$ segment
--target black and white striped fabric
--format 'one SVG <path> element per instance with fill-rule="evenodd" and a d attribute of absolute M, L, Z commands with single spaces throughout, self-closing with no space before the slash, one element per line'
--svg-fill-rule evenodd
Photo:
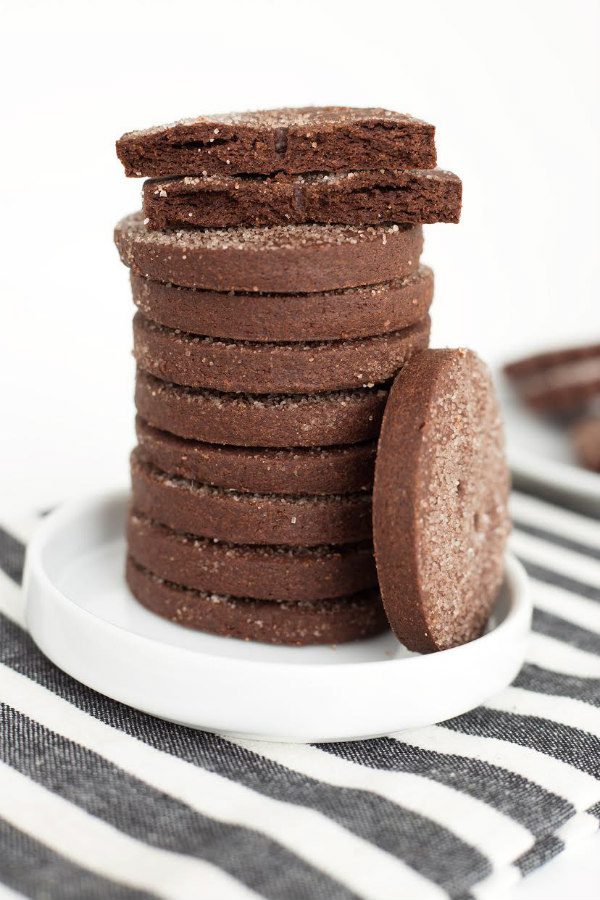
<path fill-rule="evenodd" d="M 513 685 L 478 709 L 437 726 L 367 741 L 314 746 L 271 744 L 229 739 L 166 723 L 104 698 L 63 674 L 40 654 L 24 631 L 20 583 L 27 526 L 6 521 L 0 535 L 0 879 L 7 892 L 40 898 L 239 898 L 260 896 L 280 900 L 368 898 L 484 898 L 506 887 L 600 826 L 600 522 L 515 492 L 513 547 L 533 579 L 535 614 L 527 661 Z"/>

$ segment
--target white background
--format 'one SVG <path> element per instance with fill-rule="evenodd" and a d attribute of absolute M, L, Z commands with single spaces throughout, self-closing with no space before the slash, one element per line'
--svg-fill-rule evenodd
<path fill-rule="evenodd" d="M 589 0 L 494 0 L 356 2 L 352 0 L 234 0 L 203 2 L 189 0 L 76 2 L 1 0 L 0 73 L 5 96 L 2 141 L 2 326 L 0 330 L 0 371 L 2 406 L 0 488 L 43 505 L 126 478 L 126 455 L 132 440 L 132 374 L 128 280 L 111 241 L 115 220 L 138 206 L 141 180 L 125 179 L 114 152 L 114 140 L 124 131 L 199 113 L 283 105 L 338 104 L 382 106 L 409 112 L 436 124 L 439 164 L 457 172 L 465 181 L 462 224 L 427 226 L 425 259 L 434 266 L 437 280 L 433 340 L 438 345 L 470 345 L 493 363 L 534 347 L 600 336 L 598 249 L 600 238 L 600 105 L 598 101 L 600 3 Z"/>
<path fill-rule="evenodd" d="M 425 259 L 435 268 L 434 344 L 472 346 L 492 363 L 547 345 L 600 338 L 598 247 L 600 240 L 600 105 L 598 101 L 600 4 L 591 0 L 453 0 L 361 0 L 278 0 L 167 0 L 80 2 L 1 0 L 0 72 L 5 98 L 2 127 L 2 325 L 0 329 L 0 489 L 3 505 L 42 506 L 125 480 L 133 420 L 129 283 L 112 244 L 112 227 L 119 217 L 139 206 L 140 181 L 125 179 L 114 152 L 114 141 L 123 131 L 202 113 L 285 105 L 334 104 L 382 106 L 411 113 L 436 124 L 439 165 L 455 170 L 464 180 L 464 213 L 460 226 L 440 225 L 427 227 Z M 560 889 L 556 896 L 584 897 L 583 886 L 574 893 Z"/>

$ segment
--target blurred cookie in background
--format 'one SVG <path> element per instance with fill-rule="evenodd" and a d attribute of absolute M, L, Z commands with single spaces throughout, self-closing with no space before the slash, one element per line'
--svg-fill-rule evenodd
<path fill-rule="evenodd" d="M 600 474 L 600 410 L 597 414 L 586 417 L 575 423 L 570 430 L 571 441 L 578 461 L 585 467 Z"/>
<path fill-rule="evenodd" d="M 600 343 L 596 343 L 536 354 L 508 364 L 504 367 L 504 372 L 525 404 L 535 411 L 553 414 L 563 414 L 576 413 L 584 410 L 589 402 L 600 396 Z"/>

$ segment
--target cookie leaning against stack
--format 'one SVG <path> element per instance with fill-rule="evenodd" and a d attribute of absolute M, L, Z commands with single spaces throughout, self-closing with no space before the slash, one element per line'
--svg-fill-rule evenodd
<path fill-rule="evenodd" d="M 409 117 L 379 109 L 311 108 L 206 117 L 122 136 L 116 147 L 128 175 L 152 177 L 144 186 L 144 210 L 120 221 L 114 235 L 122 260 L 130 268 L 133 298 L 138 310 L 134 322 L 134 352 L 138 366 L 136 393 L 138 446 L 132 456 L 132 506 L 128 524 L 127 582 L 139 601 L 154 612 L 181 623 L 213 633 L 276 643 L 338 643 L 378 633 L 387 623 L 379 596 L 372 549 L 371 500 L 376 442 L 391 380 L 411 357 L 428 346 L 433 276 L 420 262 L 423 223 L 459 220 L 462 185 L 456 176 L 436 169 L 432 126 Z"/>

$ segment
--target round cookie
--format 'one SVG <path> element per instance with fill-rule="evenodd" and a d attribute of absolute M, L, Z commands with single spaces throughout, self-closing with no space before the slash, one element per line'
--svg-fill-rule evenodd
<path fill-rule="evenodd" d="M 286 293 L 316 292 L 381 282 L 406 277 L 417 270 L 423 243 L 421 226 L 380 225 L 376 226 L 300 225 L 202 230 L 152 231 L 145 227 L 143 213 L 135 213 L 120 220 L 115 229 L 114 238 L 123 263 L 142 276 L 187 287 L 215 290 Z"/>
<path fill-rule="evenodd" d="M 504 371 L 525 403 L 534 411 L 561 414 L 576 412 L 585 409 L 586 405 L 595 398 L 600 397 L 600 344 L 590 344 L 542 353 L 516 361 L 505 366 Z"/>
<path fill-rule="evenodd" d="M 596 472 L 600 472 L 600 415 L 591 415 L 577 422 L 570 428 L 570 437 L 578 460 L 584 467 Z"/>
<path fill-rule="evenodd" d="M 328 448 L 295 448 L 290 449 L 230 447 L 189 440 L 155 428 L 137 416 L 138 458 L 166 472 L 210 485 L 254 493 L 313 494 L 343 494 L 372 489 L 376 446 L 374 441 L 352 445 Z"/>
<path fill-rule="evenodd" d="M 321 544 L 345 544 L 371 539 L 371 495 L 367 493 L 318 496 L 296 496 L 240 493 L 228 491 L 166 474 L 140 461 L 134 451 L 131 459 L 132 507 L 150 518 L 177 531 L 234 543 L 301 546 L 315 546 Z"/>
<path fill-rule="evenodd" d="M 124 134 L 116 143 L 117 154 L 129 176 L 196 175 L 202 171 L 228 173 L 325 172 L 350 169 L 431 168 L 436 165 L 435 126 L 401 113 L 379 108 L 330 107 L 283 108 L 202 116 Z"/>
<path fill-rule="evenodd" d="M 126 581 L 135 598 L 149 610 L 179 624 L 217 635 L 284 645 L 336 644 L 373 636 L 387 629 L 387 624 L 378 592 L 372 589 L 344 598 L 295 602 L 246 599 L 203 593 L 161 579 L 148 570 L 137 565 L 133 559 L 127 558 Z"/>
<path fill-rule="evenodd" d="M 136 379 L 135 400 L 138 413 L 153 426 L 183 437 L 215 444 L 254 447 L 290 448 L 297 447 L 321 447 L 367 441 L 377 437 L 388 391 L 384 388 L 304 395 L 277 395 L 255 396 L 194 390 L 164 382 L 138 370 Z"/>
<path fill-rule="evenodd" d="M 312 548 L 253 546 L 225 543 L 176 532 L 133 511 L 129 516 L 127 524 L 128 551 L 135 561 L 161 578 L 204 592 L 267 600 L 301 601 L 342 597 L 377 585 L 377 580 L 371 543 L 367 542 L 337 547 L 320 546 Z"/>
<path fill-rule="evenodd" d="M 400 641 L 413 651 L 427 652 L 449 648 L 469 641 L 482 634 L 502 580 L 504 550 L 510 528 L 508 510 L 509 475 L 505 459 L 500 414 L 487 368 L 470 350 L 429 350 L 415 356 L 396 378 L 385 411 L 377 453 L 373 502 L 373 535 L 381 595 L 390 624 Z"/>
<path fill-rule="evenodd" d="M 165 326 L 200 335 L 238 340 L 273 342 L 310 341 L 352 339 L 395 331 L 408 327 L 426 316 L 433 298 L 433 271 L 421 265 L 418 271 L 404 279 L 379 284 L 311 294 L 254 294 L 201 290 L 162 283 L 131 272 L 131 286 L 134 303 L 145 317 Z"/>
<path fill-rule="evenodd" d="M 350 341 L 278 344 L 253 342 L 227 342 L 213 338 L 196 336 L 166 328 L 146 319 L 138 312 L 133 319 L 134 355 L 140 368 L 163 380 L 191 387 L 228 392 L 247 392 L 257 394 L 326 392 L 373 386 L 391 379 L 412 354 L 428 346 L 430 327 L 430 317 L 402 331 Z"/>

